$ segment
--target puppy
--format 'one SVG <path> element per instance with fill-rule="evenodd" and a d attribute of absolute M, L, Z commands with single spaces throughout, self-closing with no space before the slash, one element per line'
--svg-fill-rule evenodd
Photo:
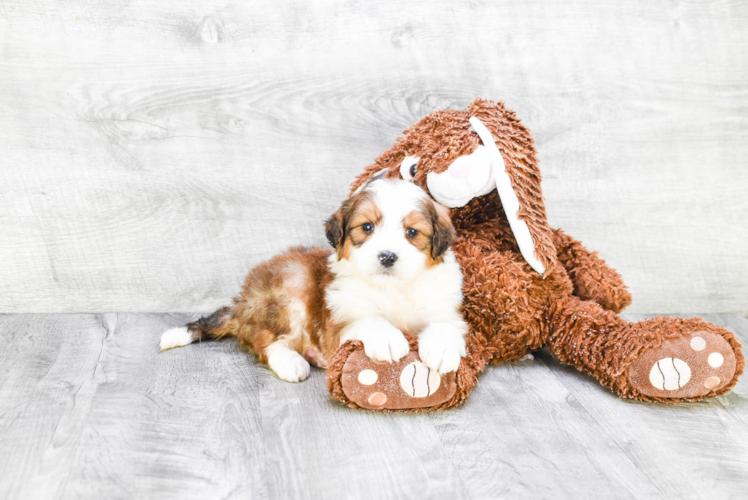
<path fill-rule="evenodd" d="M 340 344 L 349 340 L 361 340 L 367 356 L 376 361 L 389 362 L 398 361 L 410 351 L 404 334 L 418 336 L 420 361 L 443 374 L 456 370 L 466 353 L 464 337 L 467 327 L 461 316 L 462 292 L 462 273 L 450 247 L 456 237 L 447 209 L 432 200 L 421 188 L 403 180 L 380 179 L 371 182 L 341 205 L 326 223 L 327 238 L 333 249 L 296 247 L 254 268 L 246 278 L 241 295 L 235 298 L 233 306 L 224 307 L 207 317 L 163 333 L 160 344 L 162 350 L 210 339 L 235 336 L 285 381 L 298 382 L 308 378 L 311 363 L 324 369 Z"/>

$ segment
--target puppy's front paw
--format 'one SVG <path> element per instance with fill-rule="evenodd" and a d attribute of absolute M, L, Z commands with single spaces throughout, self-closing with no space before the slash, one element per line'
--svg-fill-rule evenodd
<path fill-rule="evenodd" d="M 443 374 L 456 371 L 459 366 L 461 358 L 466 355 L 466 347 L 464 338 L 460 330 L 448 323 L 439 323 L 428 326 L 419 336 L 419 357 L 424 364 L 431 369 Z"/>
<path fill-rule="evenodd" d="M 354 324 L 344 336 L 342 341 L 349 340 L 360 340 L 364 345 L 364 352 L 371 359 L 375 361 L 396 362 L 406 356 L 410 350 L 409 344 L 407 340 L 400 330 L 396 328 L 386 321 L 378 318 L 367 318 Z"/>
<path fill-rule="evenodd" d="M 396 362 L 403 358 L 410 350 L 409 343 L 400 330 L 388 324 L 388 328 L 384 328 L 376 335 L 372 335 L 367 339 L 363 341 L 365 354 L 374 361 Z"/>

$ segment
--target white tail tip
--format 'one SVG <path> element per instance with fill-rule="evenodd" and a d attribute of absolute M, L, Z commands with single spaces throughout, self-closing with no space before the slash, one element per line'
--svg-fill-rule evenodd
<path fill-rule="evenodd" d="M 186 327 L 180 327 L 168 330 L 162 334 L 160 342 L 160 350 L 165 350 L 190 344 L 192 341 L 192 336 Z"/>

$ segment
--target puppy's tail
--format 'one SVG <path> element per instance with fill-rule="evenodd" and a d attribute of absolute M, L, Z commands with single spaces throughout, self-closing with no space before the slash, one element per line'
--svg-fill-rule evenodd
<path fill-rule="evenodd" d="M 219 339 L 226 336 L 235 336 L 235 326 L 232 320 L 232 307 L 227 306 L 219 309 L 210 315 L 205 316 L 194 322 L 189 323 L 185 326 L 171 329 L 163 333 L 160 340 L 160 347 L 161 351 L 177 347 L 185 346 L 192 343 L 207 340 Z"/>

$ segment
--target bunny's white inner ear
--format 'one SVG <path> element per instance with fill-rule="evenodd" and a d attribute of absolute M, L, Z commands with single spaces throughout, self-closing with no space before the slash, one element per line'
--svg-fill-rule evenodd
<path fill-rule="evenodd" d="M 353 195 L 357 194 L 363 190 L 367 186 L 372 182 L 384 178 L 388 170 L 387 168 L 378 171 L 374 174 L 370 180 L 360 186 L 354 191 Z"/>
<path fill-rule="evenodd" d="M 509 223 L 519 247 L 521 253 L 528 264 L 536 271 L 542 275 L 545 271 L 545 267 L 535 256 L 535 246 L 527 224 L 518 218 L 518 213 L 520 206 L 518 198 L 512 187 L 511 180 L 506 171 L 504 161 L 491 133 L 477 117 L 472 117 L 468 120 L 486 148 L 491 161 L 496 187 Z"/>

